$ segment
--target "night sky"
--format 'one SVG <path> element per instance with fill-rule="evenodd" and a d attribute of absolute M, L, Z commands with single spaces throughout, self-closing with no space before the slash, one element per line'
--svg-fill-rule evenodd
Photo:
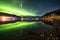
<path fill-rule="evenodd" d="M 24 0 L 23 2 L 23 6 L 24 8 L 28 8 L 30 10 L 37 12 L 38 15 L 43 15 L 45 13 L 52 11 L 56 9 L 59 9 L 60 7 L 60 1 L 58 0 Z"/>
<path fill-rule="evenodd" d="M 4 2 L 8 3 L 12 5 L 15 5 L 19 7 L 21 6 L 20 4 L 21 2 L 22 1 L 22 9 L 23 8 L 28 9 L 26 10 L 34 12 L 38 15 L 36 16 L 41 16 L 48 12 L 50 12 L 57 9 L 60 9 L 60 0 L 11 0 L 10 1 L 8 0 L 1 0 Z M 29 25 L 27 28 L 23 29 L 22 28 L 22 32 L 20 28 L 19 30 L 19 28 L 6 31 L 0 32 L 0 39 L 2 40 L 6 40 L 4 39 L 9 40 L 19 40 L 21 38 L 19 37 L 25 36 L 31 34 L 29 35 L 34 35 L 36 32 L 38 34 L 44 32 L 45 31 L 49 31 L 51 28 L 51 26 L 43 23 L 44 22 L 37 22 L 37 23 L 33 25 Z"/>

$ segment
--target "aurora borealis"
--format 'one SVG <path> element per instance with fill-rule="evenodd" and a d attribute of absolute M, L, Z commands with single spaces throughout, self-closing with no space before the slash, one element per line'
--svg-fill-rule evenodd
<path fill-rule="evenodd" d="M 11 14 L 13 14 L 19 16 L 41 16 L 47 12 L 60 8 L 59 4 L 60 2 L 55 1 L 53 0 L 54 1 L 50 0 L 45 0 L 47 1 L 43 0 L 36 0 L 38 1 L 34 0 L 36 1 L 32 0 L 0 0 L 0 12 L 5 12 Z M 13 23 L 0 25 L 1 26 L 0 31 L 10 29 L 17 28 L 21 28 L 19 27 L 24 28 L 28 26 L 28 25 L 32 25 L 36 23 L 37 22 L 15 22 L 17 23 Z M 22 4 L 23 7 L 21 9 L 21 2 Z M 25 25 L 24 27 L 22 26 Z M 23 1 L 23 2 L 22 3 L 22 1 Z M 41 25 L 40 24 L 40 26 L 41 26 Z M 46 25 L 45 24 L 45 26 L 46 26 Z"/>
<path fill-rule="evenodd" d="M 31 12 L 26 9 L 20 8 L 14 5 L 14 6 L 8 3 L 7 5 L 5 2 L 1 2 L 0 5 L 0 12 L 3 12 L 16 15 L 19 16 L 35 16 L 37 15 L 33 13 L 35 12 Z M 11 29 L 16 28 L 25 28 L 26 26 L 34 24 L 36 22 L 15 22 L 17 23 L 13 23 L 0 25 L 0 31 Z M 2 5 L 2 3 L 3 3 L 3 4 Z"/>
<path fill-rule="evenodd" d="M 51 34 L 52 29 L 54 31 L 51 25 L 46 24 L 42 21 L 38 21 L 40 22 L 18 22 L 6 24 L 0 24 L 0 40 L 45 40 L 50 36 L 51 39 L 50 33 L 49 35 L 50 32 Z M 60 9 L 60 0 L 0 0 L 0 12 L 2 12 L 14 15 L 19 16 L 40 16 L 40 17 L 47 13 L 49 13 L 55 10 Z M 55 32 L 56 33 L 58 33 L 58 32 L 59 31 Z M 54 32 L 53 35 L 55 35 Z M 42 36 L 43 34 L 43 38 Z M 56 35 L 56 37 L 57 37 L 57 36 Z M 54 36 L 54 38 L 55 38 L 55 37 Z M 60 37 L 59 36 L 59 38 L 60 38 Z M 59 34 L 60 34 L 60 33 L 59 33 Z"/>

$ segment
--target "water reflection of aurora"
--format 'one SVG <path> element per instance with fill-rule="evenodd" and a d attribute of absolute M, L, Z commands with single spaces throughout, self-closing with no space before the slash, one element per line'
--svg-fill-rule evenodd
<path fill-rule="evenodd" d="M 35 16 L 37 15 L 33 12 L 30 12 L 25 9 L 20 8 L 16 7 L 13 7 L 9 5 L 5 5 L 3 6 L 4 5 L 0 6 L 0 12 L 3 12 L 16 15 L 19 16 Z M 16 28 L 25 28 L 30 25 L 35 24 L 35 22 L 15 22 L 17 23 L 13 23 L 0 25 L 0 31 L 5 30 Z M 7 6 L 7 7 L 6 8 L 6 6 Z"/>

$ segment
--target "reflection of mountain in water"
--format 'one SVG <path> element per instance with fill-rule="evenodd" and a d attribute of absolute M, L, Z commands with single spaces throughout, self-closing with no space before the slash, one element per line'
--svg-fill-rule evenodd
<path fill-rule="evenodd" d="M 47 13 L 41 17 L 42 21 L 47 24 L 52 25 L 54 25 L 59 26 L 60 22 L 60 9 L 58 10 L 56 10 L 52 12 L 48 13 Z"/>

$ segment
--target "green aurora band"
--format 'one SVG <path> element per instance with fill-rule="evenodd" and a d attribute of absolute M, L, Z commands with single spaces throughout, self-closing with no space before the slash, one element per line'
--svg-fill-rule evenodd
<path fill-rule="evenodd" d="M 35 16 L 37 15 L 33 12 L 30 12 L 26 9 L 20 8 L 16 6 L 8 5 L 10 4 L 6 4 L 2 3 L 4 4 L 0 3 L 0 12 L 3 12 L 16 15 L 19 16 Z M 27 26 L 35 24 L 37 22 L 15 22 L 15 23 L 3 24 L 1 25 L 0 23 L 0 31 L 9 30 L 19 28 L 26 28 Z"/>

